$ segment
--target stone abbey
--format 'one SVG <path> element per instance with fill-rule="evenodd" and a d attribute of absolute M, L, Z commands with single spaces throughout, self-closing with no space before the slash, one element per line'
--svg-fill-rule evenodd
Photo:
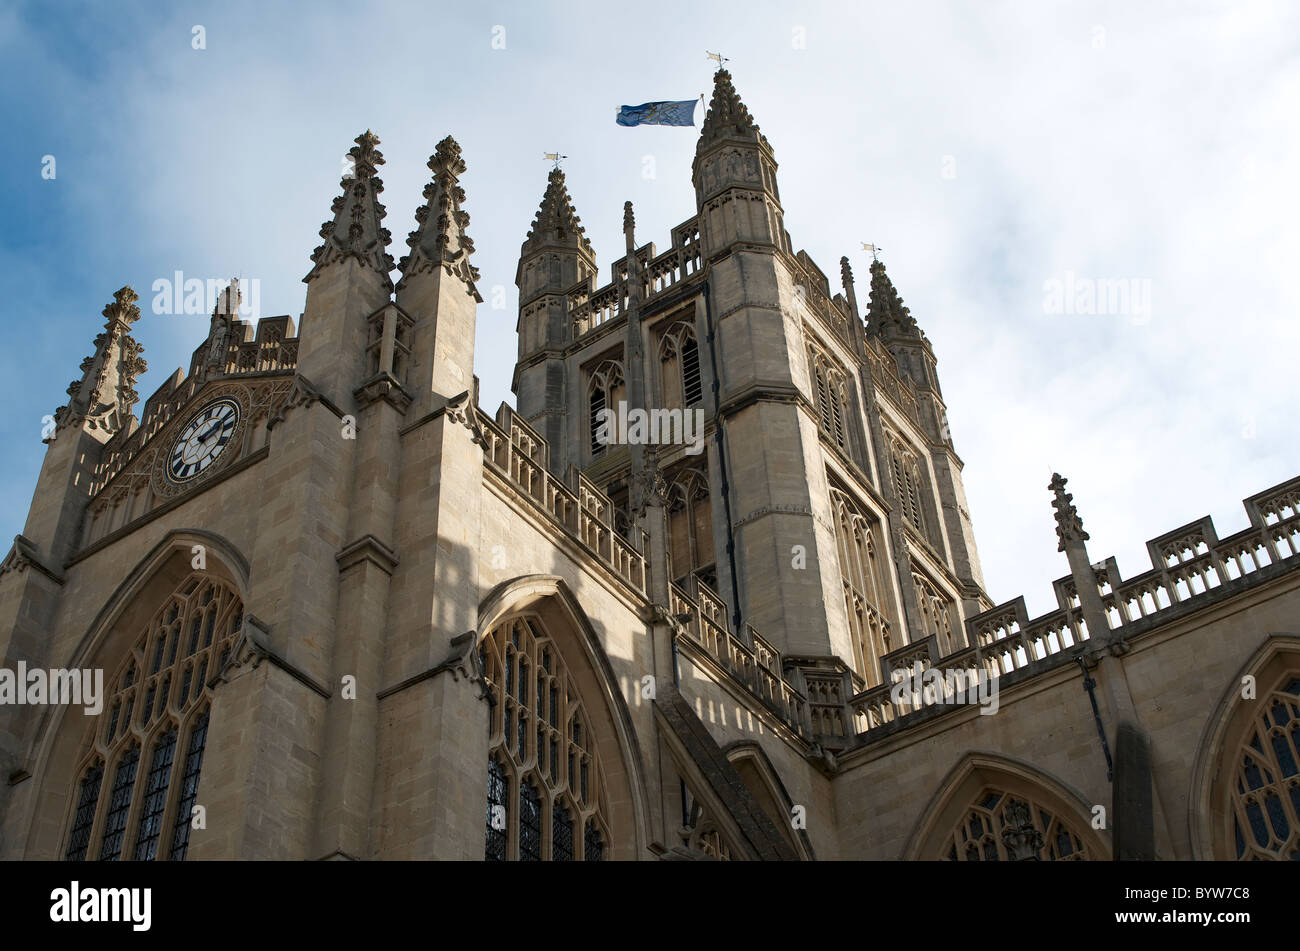
<path fill-rule="evenodd" d="M 631 205 L 624 207 L 625 247 L 603 280 L 559 168 L 552 171 L 519 257 L 517 408 L 481 409 L 474 374 L 477 288 L 460 146 L 439 142 L 405 257 L 389 256 L 377 137 L 361 134 L 309 269 L 303 315 L 239 320 L 240 286 L 230 283 L 194 356 L 136 410 L 143 349 L 131 334 L 138 294 L 119 289 L 52 429 L 27 522 L 0 567 L 0 667 L 103 671 L 102 709 L 93 717 L 74 705 L 0 704 L 0 859 L 982 860 L 1297 859 L 1300 845 L 1300 478 L 1245 499 L 1246 527 L 1222 539 L 1207 517 L 1149 541 L 1152 569 L 1124 580 L 1113 558 L 1096 560 L 1063 477 L 1047 486 L 1064 560 L 1053 612 L 1030 619 L 1022 599 L 997 604 L 987 595 L 931 343 L 876 260 L 862 309 L 847 258 L 837 288 L 785 230 L 774 150 L 720 69 L 691 170 L 697 205 L 662 251 L 638 239 Z M 620 407 L 702 413 L 702 452 L 686 444 L 601 440 L 598 423 Z M 957 697 L 913 685 L 951 683 L 956 670 L 983 685 Z"/>

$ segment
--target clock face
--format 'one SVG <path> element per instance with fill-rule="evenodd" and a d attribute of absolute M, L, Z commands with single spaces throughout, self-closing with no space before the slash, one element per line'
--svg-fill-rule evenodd
<path fill-rule="evenodd" d="M 235 399 L 221 398 L 209 404 L 192 417 L 178 435 L 166 463 L 166 475 L 173 484 L 184 484 L 193 480 L 209 469 L 229 443 L 239 421 L 240 405 Z"/>

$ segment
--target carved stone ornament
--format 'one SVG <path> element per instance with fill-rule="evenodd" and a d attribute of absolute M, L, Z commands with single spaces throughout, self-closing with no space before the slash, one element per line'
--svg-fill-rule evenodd
<path fill-rule="evenodd" d="M 446 412 L 450 420 L 464 425 L 471 435 L 471 441 L 476 445 L 485 445 L 485 437 L 481 426 L 478 421 L 476 408 L 473 403 L 470 391 L 466 391 L 447 400 Z"/>

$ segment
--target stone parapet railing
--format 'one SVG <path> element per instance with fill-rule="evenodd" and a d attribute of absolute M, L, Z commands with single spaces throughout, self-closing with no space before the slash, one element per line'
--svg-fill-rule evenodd
<path fill-rule="evenodd" d="M 476 421 L 482 434 L 485 461 L 490 468 L 540 508 L 550 520 L 589 549 L 608 567 L 638 592 L 646 594 L 647 574 L 646 560 L 647 540 L 644 530 L 633 528 L 631 541 L 619 533 L 614 527 L 614 507 L 610 499 L 574 466 L 569 469 L 567 484 L 551 474 L 547 467 L 547 445 L 544 438 L 506 404 L 501 405 L 495 420 L 476 408 Z"/>
<path fill-rule="evenodd" d="M 1208 516 L 1147 542 L 1153 569 L 1124 581 L 1112 557 L 1091 566 L 1109 626 L 1106 636 L 1123 638 L 1200 608 L 1227 584 L 1249 588 L 1258 578 L 1277 576 L 1266 567 L 1281 565 L 1290 570 L 1300 569 L 1300 477 L 1243 500 L 1251 526 L 1221 540 Z M 1060 654 L 1073 651 L 1091 638 L 1072 577 L 1054 583 L 1059 608 L 1031 620 L 1021 597 L 969 618 L 965 624 L 966 646 L 946 656 L 933 659 L 896 650 L 899 661 L 888 672 L 907 670 L 913 662 L 946 670 L 982 670 L 995 677 L 1026 671 L 1025 677 L 1055 665 Z M 900 706 L 891 699 L 893 683 L 886 683 L 855 695 L 849 702 L 859 736 L 905 717 L 922 707 L 908 691 L 898 691 L 907 698 Z"/>
<path fill-rule="evenodd" d="M 795 733 L 806 738 L 812 733 L 809 704 L 805 696 L 780 674 L 780 654 L 747 625 L 747 630 L 754 642 L 752 649 L 730 631 L 726 619 L 726 607 L 722 599 L 693 574 L 690 580 L 691 594 L 670 583 L 670 611 L 680 622 L 682 631 L 736 681 L 754 695 Z"/>
<path fill-rule="evenodd" d="M 641 300 L 649 303 L 700 272 L 703 263 L 699 240 L 698 220 L 693 218 L 672 229 L 673 246 L 662 254 L 656 255 L 654 245 L 649 243 L 636 252 L 642 271 Z M 619 260 L 614 269 L 614 280 L 604 286 L 594 289 L 580 285 L 566 293 L 569 318 L 572 322 L 575 341 L 625 314 L 629 304 L 626 283 L 627 271 L 625 261 Z"/>

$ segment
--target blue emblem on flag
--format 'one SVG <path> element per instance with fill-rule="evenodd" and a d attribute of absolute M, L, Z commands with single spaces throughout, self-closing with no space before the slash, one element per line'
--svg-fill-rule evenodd
<path fill-rule="evenodd" d="M 634 126 L 642 124 L 658 124 L 674 126 L 694 126 L 693 115 L 697 100 L 665 101 L 650 102 L 635 106 L 622 105 L 616 118 L 617 124 L 625 126 Z"/>

